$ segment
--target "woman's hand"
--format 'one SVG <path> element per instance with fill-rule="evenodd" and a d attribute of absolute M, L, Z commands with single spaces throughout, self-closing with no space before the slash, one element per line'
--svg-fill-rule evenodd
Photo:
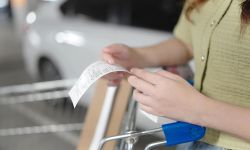
<path fill-rule="evenodd" d="M 135 67 L 137 66 L 137 62 L 140 60 L 134 49 L 122 44 L 114 44 L 104 48 L 102 51 L 102 59 L 110 64 L 117 64 L 129 70 L 130 68 Z M 119 72 L 117 73 L 112 73 L 108 75 L 105 76 L 105 78 L 109 80 L 109 84 L 112 85 L 118 85 L 123 78 L 127 75 L 127 73 Z"/>
<path fill-rule="evenodd" d="M 183 79 L 181 77 L 166 71 L 162 71 L 155 73 L 148 72 L 144 70 L 140 69 L 130 69 L 133 75 L 128 78 L 129 83 L 136 88 L 132 97 L 140 103 L 140 108 L 145 111 L 152 114 L 159 116 L 163 116 L 177 120 L 192 123 L 196 123 L 199 118 L 199 111 L 201 108 L 202 100 L 199 100 L 204 96 L 197 91 Z"/>
<path fill-rule="evenodd" d="M 141 69 L 130 69 L 133 75 L 128 78 L 129 83 L 136 89 L 134 93 L 133 98 L 139 102 L 141 109 L 149 113 L 160 116 L 164 116 L 175 120 L 187 122 L 219 130 L 228 133 L 246 140 L 250 142 L 250 119 L 249 117 L 250 111 L 249 107 L 242 107 L 235 105 L 212 99 L 203 95 L 197 91 L 184 80 L 180 77 L 171 73 L 165 71 L 161 71 L 156 73 L 151 73 Z"/>

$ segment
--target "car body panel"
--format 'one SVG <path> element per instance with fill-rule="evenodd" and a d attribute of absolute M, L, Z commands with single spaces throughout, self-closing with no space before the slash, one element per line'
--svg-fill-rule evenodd
<path fill-rule="evenodd" d="M 90 64 L 102 58 L 100 56 L 102 48 L 113 43 L 121 43 L 133 46 L 143 46 L 153 44 L 172 37 L 171 33 L 141 28 L 101 22 L 83 15 L 72 17 L 63 16 L 59 11 L 59 7 L 60 3 L 55 2 L 53 3 L 45 3 L 35 12 L 31 12 L 36 14 L 35 20 L 32 24 L 28 24 L 23 43 L 23 51 L 26 67 L 31 76 L 36 80 L 39 79 L 39 60 L 42 58 L 46 58 L 53 62 L 53 63 L 58 69 L 64 79 L 78 78 L 83 70 Z M 154 123 L 145 117 L 138 117 L 138 121 L 141 128 L 151 128 Z M 87 100 L 80 103 L 88 106 L 90 97 L 93 93 L 93 86 L 84 98 Z M 141 113 L 138 114 L 141 116 Z"/>

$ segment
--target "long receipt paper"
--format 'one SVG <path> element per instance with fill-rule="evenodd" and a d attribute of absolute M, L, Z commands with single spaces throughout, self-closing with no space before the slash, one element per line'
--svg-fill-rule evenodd
<path fill-rule="evenodd" d="M 90 86 L 100 78 L 103 77 L 103 76 L 113 72 L 128 72 L 129 74 L 129 71 L 122 67 L 121 66 L 111 65 L 103 61 L 98 61 L 88 66 L 82 73 L 80 77 L 77 82 L 76 82 L 72 88 L 69 93 L 69 95 L 75 108 L 81 98 Z M 157 122 L 157 117 L 149 114 L 144 114 L 152 120 L 156 122 Z"/>

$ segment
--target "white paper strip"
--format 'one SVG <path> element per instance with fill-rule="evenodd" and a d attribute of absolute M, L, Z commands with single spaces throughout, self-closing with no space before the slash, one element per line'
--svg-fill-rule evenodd
<path fill-rule="evenodd" d="M 77 104 L 82 97 L 90 86 L 96 81 L 103 76 L 113 72 L 119 72 L 117 71 L 126 72 L 130 72 L 124 68 L 120 66 L 115 65 L 111 65 L 103 61 L 98 61 L 88 66 L 83 72 L 78 80 L 74 85 L 70 91 L 69 94 L 70 97 L 75 108 Z M 145 112 L 141 110 L 142 113 L 148 118 L 156 123 L 157 123 L 159 118 L 156 116 Z M 150 71 L 152 71 L 151 69 Z"/>
<path fill-rule="evenodd" d="M 88 66 L 83 72 L 78 80 L 74 85 L 70 91 L 69 94 L 70 97 L 75 108 L 81 98 L 90 86 L 96 81 L 103 76 L 110 73 L 115 72 L 121 71 L 124 72 L 130 72 L 121 66 L 111 65 L 103 61 L 98 61 Z"/>

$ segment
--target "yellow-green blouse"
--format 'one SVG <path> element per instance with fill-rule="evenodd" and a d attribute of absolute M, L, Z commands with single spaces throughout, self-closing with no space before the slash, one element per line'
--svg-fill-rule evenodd
<path fill-rule="evenodd" d="M 224 101 L 233 104 L 250 108 L 250 25 L 244 28 L 245 31 L 241 33 L 241 23 L 240 19 L 241 9 L 240 5 L 243 0 L 209 0 L 197 10 L 192 11 L 190 18 L 193 20 L 193 24 L 187 20 L 184 14 L 182 14 L 174 31 L 175 36 L 179 39 L 193 47 L 195 66 L 196 69 L 195 74 L 195 88 L 207 96 L 220 101 Z M 203 141 L 213 145 L 235 150 L 250 150 L 250 143 L 237 138 L 222 132 L 217 131 L 209 128 Z M 226 113 L 224 117 L 230 117 Z M 217 110 L 221 108 L 213 108 Z"/>

